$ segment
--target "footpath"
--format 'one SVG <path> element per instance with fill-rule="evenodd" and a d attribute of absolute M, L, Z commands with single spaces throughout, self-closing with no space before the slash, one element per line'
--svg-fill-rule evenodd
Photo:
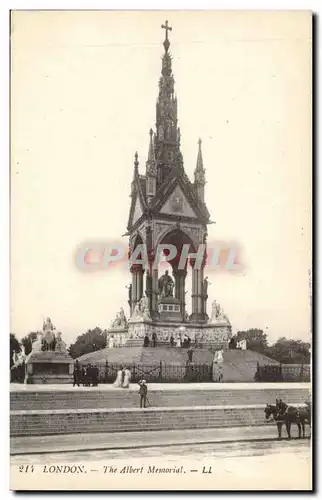
<path fill-rule="evenodd" d="M 22 455 L 87 451 L 121 449 L 149 448 L 154 447 L 166 447 L 178 445 L 217 443 L 222 443 L 277 440 L 277 429 L 275 425 L 268 425 L 266 426 L 259 426 L 224 428 L 198 429 L 158 431 L 103 433 L 87 434 L 75 434 L 44 436 L 16 437 L 11 437 L 10 441 L 11 455 Z"/>

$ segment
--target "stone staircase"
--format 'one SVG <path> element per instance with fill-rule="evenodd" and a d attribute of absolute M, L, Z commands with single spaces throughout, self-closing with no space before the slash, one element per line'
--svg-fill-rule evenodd
<path fill-rule="evenodd" d="M 63 410 L 49 410 L 40 412 L 24 411 L 16 411 L 10 413 L 10 426 L 11 436 L 37 436 L 58 434 L 127 432 L 133 431 L 195 429 L 209 428 L 266 425 L 264 415 L 264 405 L 249 406 L 244 406 L 226 407 L 228 406 L 167 408 L 130 409 L 122 410 L 113 409 Z"/>
<path fill-rule="evenodd" d="M 274 403 L 276 398 L 281 398 L 289 404 L 304 403 L 309 397 L 309 388 L 307 383 L 300 386 L 293 384 L 282 384 L 280 388 L 263 388 L 264 384 L 247 384 L 247 388 L 239 389 L 237 384 L 229 384 L 229 388 L 225 388 L 225 385 L 213 384 L 209 383 L 207 388 L 198 388 L 198 384 L 181 384 L 185 387 L 180 389 L 177 383 L 175 390 L 168 386 L 164 389 L 152 389 L 153 385 L 149 386 L 148 398 L 152 406 L 157 408 L 164 407 L 185 407 L 223 405 L 240 405 L 257 404 L 264 405 L 268 403 Z M 11 411 L 22 410 L 43 410 L 74 409 L 78 410 L 89 409 L 137 408 L 139 403 L 138 386 L 132 386 L 130 390 L 114 389 L 109 386 L 103 386 L 96 388 L 71 388 L 57 391 L 49 388 L 38 390 L 18 391 L 11 391 L 10 396 Z"/>
<path fill-rule="evenodd" d="M 229 350 L 224 355 L 224 378 L 225 382 L 253 382 L 257 368 L 257 364 L 263 365 L 267 364 L 274 365 L 278 365 L 279 363 L 257 352 L 246 350 L 245 351 L 239 350 Z"/>
<path fill-rule="evenodd" d="M 126 432 L 143 430 L 194 429 L 263 425 L 267 425 L 264 418 L 264 410 L 266 403 L 274 403 L 276 398 L 281 398 L 287 403 L 297 405 L 302 404 L 310 397 L 310 384 L 222 384 L 153 384 L 149 386 L 148 399 L 151 407 L 139 410 L 138 386 L 134 385 L 127 390 L 114 388 L 105 385 L 97 388 L 51 388 L 47 386 L 39 388 L 31 386 L 15 386 L 10 393 L 11 410 L 10 417 L 10 432 L 12 436 L 23 436 L 106 432 Z"/>

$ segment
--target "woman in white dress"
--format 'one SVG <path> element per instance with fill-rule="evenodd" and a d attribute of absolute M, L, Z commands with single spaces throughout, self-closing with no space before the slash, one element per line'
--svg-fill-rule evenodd
<path fill-rule="evenodd" d="M 115 382 L 113 383 L 113 387 L 119 388 L 122 387 L 122 380 L 123 374 L 123 370 L 121 367 L 121 369 L 117 371 L 117 376 Z"/>
<path fill-rule="evenodd" d="M 181 347 L 181 338 L 179 334 L 176 339 L 176 347 Z"/>
<path fill-rule="evenodd" d="M 129 369 L 127 368 L 124 369 L 126 370 L 123 370 L 124 375 L 123 388 L 129 388 L 131 377 L 131 373 Z"/>

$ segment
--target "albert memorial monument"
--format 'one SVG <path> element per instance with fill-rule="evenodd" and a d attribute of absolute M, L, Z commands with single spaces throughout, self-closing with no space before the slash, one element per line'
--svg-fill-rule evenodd
<path fill-rule="evenodd" d="M 180 128 L 178 128 L 177 99 L 175 94 L 169 36 L 171 29 L 167 22 L 162 26 L 165 30 L 164 50 L 156 109 L 155 129 L 149 132 L 148 153 L 143 172 L 135 153 L 131 189 L 131 201 L 126 235 L 129 239 L 129 259 L 139 245 L 145 246 L 147 258 L 144 264 L 135 263 L 130 266 L 131 282 L 128 288 L 129 317 L 127 319 L 122 307 L 109 328 L 109 337 L 114 339 L 116 345 L 133 346 L 143 344 L 143 339 L 157 337 L 158 345 L 169 343 L 171 337 L 176 338 L 179 332 L 186 334 L 196 344 L 203 347 L 227 348 L 231 335 L 231 324 L 216 300 L 211 305 L 211 316 L 207 316 L 208 279 L 205 275 L 206 258 L 202 258 L 202 264 L 196 267 L 194 258 L 187 258 L 184 267 L 178 265 L 182 248 L 189 248 L 189 254 L 197 254 L 201 244 L 206 249 L 207 241 L 207 225 L 211 223 L 205 199 L 205 169 L 203 163 L 201 139 L 199 139 L 196 166 L 192 183 L 185 172 L 180 145 Z M 169 261 L 170 271 L 160 272 L 160 266 L 153 266 L 156 250 L 160 245 L 173 245 L 177 250 L 176 256 Z M 186 307 L 186 280 L 189 265 L 191 273 L 191 312 Z"/>

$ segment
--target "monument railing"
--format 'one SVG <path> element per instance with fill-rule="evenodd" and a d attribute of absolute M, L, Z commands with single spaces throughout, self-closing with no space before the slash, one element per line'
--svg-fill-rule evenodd
<path fill-rule="evenodd" d="M 99 370 L 99 383 L 111 383 L 115 381 L 119 369 L 127 367 L 131 372 L 131 382 L 137 382 L 142 379 L 152 383 L 163 382 L 212 382 L 212 364 L 200 363 L 174 364 L 167 364 L 163 362 L 156 364 L 134 363 L 124 365 L 120 363 L 106 363 L 101 363 L 96 365 Z"/>
<path fill-rule="evenodd" d="M 310 373 L 310 364 L 290 364 L 268 365 L 259 365 L 258 363 L 257 370 L 255 376 L 255 381 L 264 382 L 309 382 L 311 378 Z"/>

